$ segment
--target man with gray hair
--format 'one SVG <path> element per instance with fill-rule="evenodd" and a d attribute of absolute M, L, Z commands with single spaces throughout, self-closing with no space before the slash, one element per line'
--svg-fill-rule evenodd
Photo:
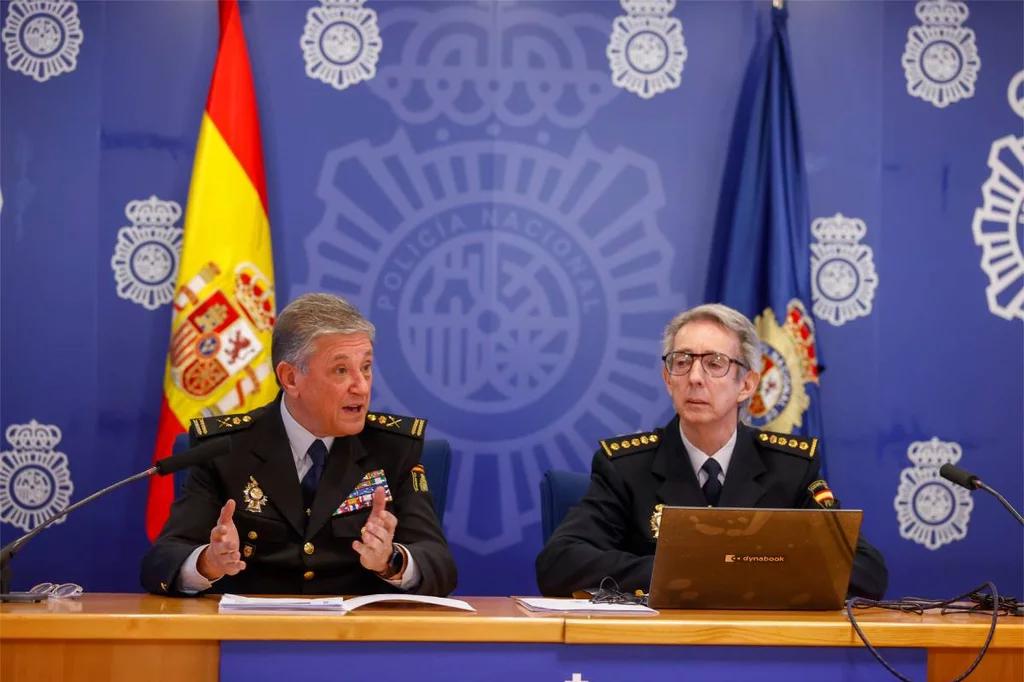
<path fill-rule="evenodd" d="M 282 310 L 273 329 L 271 356 L 280 390 L 275 401 L 250 413 L 193 419 L 190 428 L 191 441 L 227 438 L 231 449 L 228 455 L 194 468 L 171 510 L 168 522 L 142 561 L 142 585 L 152 593 L 182 596 L 205 592 L 311 594 L 365 594 L 404 591 L 445 597 L 456 588 L 457 570 L 433 508 L 420 458 L 426 420 L 369 411 L 375 329 L 347 300 L 329 294 L 305 294 Z"/>
<path fill-rule="evenodd" d="M 677 414 L 665 428 L 603 440 L 593 459 L 590 488 L 579 504 L 570 510 L 536 560 L 537 583 L 544 595 L 566 596 L 578 591 L 599 587 L 605 577 L 613 578 L 624 593 L 649 589 L 662 506 L 706 506 L 780 508 L 814 508 L 819 506 L 808 487 L 819 480 L 818 439 L 756 430 L 740 421 L 740 413 L 754 395 L 760 379 L 760 342 L 753 324 L 742 313 L 720 304 L 706 304 L 677 315 L 664 330 L 662 376 Z M 848 589 L 850 595 L 881 599 L 887 586 L 887 571 L 881 553 L 860 538 Z"/>

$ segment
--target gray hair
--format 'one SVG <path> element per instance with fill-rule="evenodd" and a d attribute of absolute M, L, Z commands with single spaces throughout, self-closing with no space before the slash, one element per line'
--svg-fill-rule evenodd
<path fill-rule="evenodd" d="M 340 296 L 322 293 L 308 293 L 297 297 L 282 310 L 273 328 L 271 354 L 272 364 L 275 369 L 280 362 L 286 362 L 305 371 L 316 338 L 328 334 L 343 334 L 366 333 L 373 344 L 375 337 L 375 327 L 359 311 L 355 306 Z"/>
<path fill-rule="evenodd" d="M 675 337 L 679 330 L 687 324 L 696 321 L 709 321 L 717 324 L 737 336 L 740 344 L 740 358 L 752 371 L 761 372 L 761 355 L 760 340 L 753 324 L 747 317 L 738 311 L 722 304 L 715 303 L 701 305 L 681 313 L 671 320 L 665 329 L 662 347 L 662 355 L 672 352 Z"/>

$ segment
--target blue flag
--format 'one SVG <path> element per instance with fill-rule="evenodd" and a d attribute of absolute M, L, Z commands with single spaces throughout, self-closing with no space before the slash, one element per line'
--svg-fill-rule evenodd
<path fill-rule="evenodd" d="M 748 86 L 737 117 L 730 168 L 726 178 L 720 218 L 711 255 L 707 300 L 724 303 L 746 314 L 754 322 L 762 341 L 762 380 L 749 408 L 749 422 L 757 428 L 822 437 L 818 384 L 818 358 L 811 300 L 810 271 L 810 222 L 800 135 L 790 64 L 791 60 L 786 26 L 787 10 L 772 8 L 772 33 L 766 49 L 755 54 L 748 76 Z"/>

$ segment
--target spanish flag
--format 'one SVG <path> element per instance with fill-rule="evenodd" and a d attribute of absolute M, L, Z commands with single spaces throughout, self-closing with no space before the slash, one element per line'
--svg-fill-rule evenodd
<path fill-rule="evenodd" d="M 254 87 L 237 0 L 219 0 L 220 38 L 209 94 L 198 137 L 184 225 L 184 233 L 154 461 L 170 455 L 175 438 L 186 430 L 192 418 L 238 414 L 271 401 L 277 392 L 270 358 L 272 329 L 276 315 L 273 266 L 262 151 Z M 161 532 L 175 494 L 172 477 L 151 477 L 146 518 L 146 532 L 151 541 Z"/>

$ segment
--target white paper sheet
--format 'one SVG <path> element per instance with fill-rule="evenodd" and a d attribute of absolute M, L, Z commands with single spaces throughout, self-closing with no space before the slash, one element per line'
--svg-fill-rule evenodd
<path fill-rule="evenodd" d="M 408 602 L 421 603 L 447 607 L 459 610 L 475 612 L 475 608 L 466 602 L 458 599 L 408 594 L 376 594 L 352 598 L 345 601 L 345 608 L 347 612 L 365 605 L 381 602 Z"/>
<path fill-rule="evenodd" d="M 515 597 L 516 601 L 530 611 L 539 612 L 564 613 L 599 614 L 657 615 L 658 611 L 636 604 L 622 604 L 594 603 L 585 599 L 537 598 Z"/>
<path fill-rule="evenodd" d="M 290 597 L 282 598 L 252 597 L 230 594 L 223 594 L 219 604 L 219 611 L 283 611 L 297 612 L 321 611 L 343 613 L 346 611 L 344 598 L 338 597 L 299 598 Z"/>

